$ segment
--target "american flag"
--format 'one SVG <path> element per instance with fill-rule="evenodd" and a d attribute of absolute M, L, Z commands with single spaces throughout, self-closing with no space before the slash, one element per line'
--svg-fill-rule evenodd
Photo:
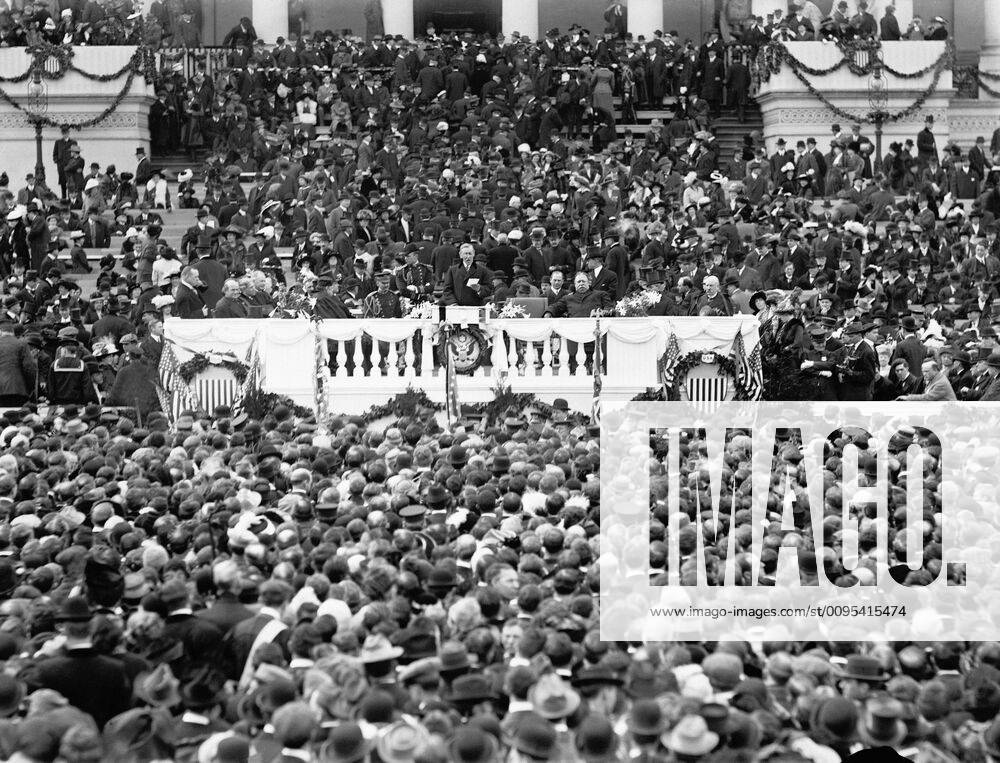
<path fill-rule="evenodd" d="M 164 413 L 172 420 L 176 420 L 182 410 L 197 407 L 197 401 L 193 400 L 189 387 L 179 375 L 179 364 L 171 342 L 165 340 L 158 369 L 158 382 L 157 393 Z"/>
<path fill-rule="evenodd" d="M 234 416 L 243 409 L 243 402 L 250 390 L 259 385 L 258 345 L 255 337 L 251 343 L 244 361 L 249 370 L 243 383 L 237 388 L 235 396 L 232 402 L 232 413 Z"/>
<path fill-rule="evenodd" d="M 737 331 L 733 342 L 730 357 L 736 368 L 737 376 L 736 383 L 738 389 L 746 400 L 759 400 L 763 389 L 762 368 L 759 343 L 748 357 L 741 329 Z"/>
<path fill-rule="evenodd" d="M 660 358 L 658 362 L 658 375 L 664 388 L 665 399 L 669 399 L 674 386 L 676 365 L 680 357 L 680 351 L 678 342 L 675 334 L 671 334 L 669 339 L 667 348 L 665 352 Z"/>
<path fill-rule="evenodd" d="M 172 395 L 171 391 L 176 383 L 178 362 L 169 341 L 164 343 L 158 368 L 158 382 L 156 389 L 162 411 L 169 417 L 173 416 Z"/>
<path fill-rule="evenodd" d="M 454 426 L 460 417 L 461 413 L 457 385 L 457 376 L 452 355 L 451 334 L 449 330 L 445 334 L 446 382 L 446 406 L 449 425 Z"/>
<path fill-rule="evenodd" d="M 601 412 L 602 370 L 601 337 L 600 322 L 598 319 L 595 324 L 595 342 L 593 364 L 593 395 L 591 417 L 592 424 L 599 424 Z"/>
<path fill-rule="evenodd" d="M 759 343 L 750 354 L 749 364 L 750 374 L 745 386 L 747 399 L 752 400 L 760 400 L 763 394 L 764 384 L 761 353 L 761 347 Z"/>

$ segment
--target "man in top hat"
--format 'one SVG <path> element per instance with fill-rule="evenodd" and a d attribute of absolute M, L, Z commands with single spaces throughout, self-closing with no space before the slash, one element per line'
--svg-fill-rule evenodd
<path fill-rule="evenodd" d="M 856 322 L 845 328 L 845 341 L 850 345 L 837 374 L 839 400 L 848 401 L 868 401 L 872 399 L 874 382 L 879 371 L 878 357 L 874 347 L 874 338 L 877 334 L 875 324 Z"/>
<path fill-rule="evenodd" d="M 897 344 L 890 358 L 890 363 L 901 357 L 905 361 L 911 374 L 918 376 L 921 372 L 921 368 L 927 353 L 925 347 L 917 336 L 918 327 L 915 318 L 911 315 L 907 315 L 902 320 L 900 326 L 901 339 Z"/>
<path fill-rule="evenodd" d="M 936 144 L 936 139 L 933 132 L 934 120 L 933 115 L 927 115 L 924 128 L 917 134 L 917 161 L 920 171 L 926 170 L 932 159 L 936 162 L 938 158 Z"/>

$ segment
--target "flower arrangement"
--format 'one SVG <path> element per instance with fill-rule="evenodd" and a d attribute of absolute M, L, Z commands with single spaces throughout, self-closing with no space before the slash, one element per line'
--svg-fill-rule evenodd
<path fill-rule="evenodd" d="M 509 302 L 506 302 L 500 309 L 497 314 L 497 318 L 524 318 L 528 317 L 524 308 L 520 305 Z"/>
<path fill-rule="evenodd" d="M 401 310 L 405 318 L 424 320 L 436 320 L 438 313 L 438 306 L 431 302 L 423 301 L 414 303 L 413 301 L 407 298 L 401 298 Z"/>
<path fill-rule="evenodd" d="M 660 298 L 660 294 L 652 290 L 644 290 L 633 294 L 627 295 L 617 302 L 612 310 L 612 315 L 619 317 L 647 317 L 649 309 L 656 305 Z"/>
<path fill-rule="evenodd" d="M 282 288 L 278 290 L 276 305 L 269 317 L 289 319 L 312 316 L 313 303 L 303 292 Z"/>

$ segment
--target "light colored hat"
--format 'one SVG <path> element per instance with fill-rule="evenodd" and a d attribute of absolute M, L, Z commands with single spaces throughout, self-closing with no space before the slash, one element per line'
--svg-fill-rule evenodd
<path fill-rule="evenodd" d="M 185 169 L 185 170 L 178 174 L 178 182 L 185 182 L 191 180 L 193 177 L 193 171 L 189 169 Z"/>
<path fill-rule="evenodd" d="M 709 730 L 705 719 L 699 715 L 685 715 L 672 731 L 663 735 L 661 740 L 666 747 L 674 752 L 682 755 L 699 756 L 705 755 L 713 749 L 718 742 L 718 734 Z"/>
<path fill-rule="evenodd" d="M 794 171 L 795 167 L 793 163 L 792 162 L 788 162 L 782 167 L 781 171 L 783 172 Z"/>
<path fill-rule="evenodd" d="M 266 238 L 272 238 L 275 232 L 274 227 L 269 225 L 270 226 L 265 226 L 255 232 L 257 233 L 253 234 L 263 236 Z"/>
<path fill-rule="evenodd" d="M 85 185 L 84 192 L 89 191 L 100 186 L 100 182 L 95 178 L 90 178 Z"/>

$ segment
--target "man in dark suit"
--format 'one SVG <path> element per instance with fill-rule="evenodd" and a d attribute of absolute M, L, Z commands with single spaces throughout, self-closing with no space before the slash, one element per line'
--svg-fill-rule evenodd
<path fill-rule="evenodd" d="M 607 250 L 604 267 L 616 275 L 616 291 L 611 293 L 611 297 L 618 299 L 623 297 L 627 289 L 630 275 L 629 260 L 629 253 L 624 244 L 624 234 L 616 228 L 608 228 L 603 236 Z"/>
<path fill-rule="evenodd" d="M 66 698 L 71 705 L 92 716 L 100 729 L 114 716 L 130 708 L 132 686 L 124 665 L 121 661 L 99 653 L 92 644 L 90 623 L 92 614 L 84 597 L 70 597 L 61 607 L 56 617 L 57 627 L 66 640 L 58 656 L 39 659 L 26 667 L 20 675 L 30 692 L 45 688 L 54 690 Z"/>
<path fill-rule="evenodd" d="M 59 183 L 61 191 L 61 198 L 67 199 L 67 179 L 65 171 L 65 164 L 70 160 L 70 148 L 74 142 L 70 135 L 70 127 L 65 125 L 61 129 L 61 137 L 54 142 L 52 158 L 57 170 Z"/>
<path fill-rule="evenodd" d="M 175 579 L 167 582 L 161 587 L 159 597 L 167 611 L 163 633 L 167 639 L 183 645 L 183 654 L 170 664 L 177 676 L 185 676 L 198 669 L 217 665 L 222 656 L 222 642 L 223 632 L 213 623 L 202 618 L 195 617 L 189 601 L 189 593 L 185 582 Z"/>
<path fill-rule="evenodd" d="M 206 233 L 199 237 L 196 252 L 199 259 L 192 266 L 198 273 L 204 288 L 202 295 L 203 302 L 211 311 L 223 296 L 223 286 L 228 274 L 226 267 L 213 258 L 212 237 Z"/>
<path fill-rule="evenodd" d="M 175 300 L 172 311 L 173 315 L 186 319 L 206 318 L 208 314 L 208 309 L 198 289 L 203 286 L 198 270 L 193 266 L 187 266 L 182 270 L 181 279 L 174 296 Z"/>
<path fill-rule="evenodd" d="M 238 680 L 244 676 L 254 648 L 266 643 L 277 644 L 285 654 L 286 660 L 290 656 L 287 648 L 289 631 L 282 621 L 283 612 L 292 595 L 292 589 L 288 584 L 279 580 L 271 579 L 261 584 L 259 589 L 261 606 L 257 614 L 240 622 L 226 635 L 225 644 L 227 655 L 225 662 L 229 679 Z"/>
<path fill-rule="evenodd" d="M 549 280 L 549 286 L 543 291 L 541 296 L 545 297 L 547 301 L 547 308 L 551 309 L 552 306 L 567 296 L 569 292 L 565 287 L 565 277 L 562 271 L 557 270 L 551 273 Z"/>
<path fill-rule="evenodd" d="M 110 245 L 110 235 L 107 224 L 100 217 L 99 210 L 95 207 L 88 209 L 88 219 L 83 224 L 82 228 L 84 235 L 82 246 L 87 249 L 92 248 L 108 248 Z"/>
<path fill-rule="evenodd" d="M 37 364 L 28 344 L 14 335 L 14 323 L 4 321 L 0 326 L 0 407 L 17 407 L 23 405 L 36 390 Z"/>
<path fill-rule="evenodd" d="M 739 122 L 744 124 L 746 108 L 751 82 L 750 70 L 744 62 L 740 54 L 736 53 L 726 75 L 726 83 L 730 98 L 730 106 L 735 104 Z"/>
<path fill-rule="evenodd" d="M 207 607 L 195 611 L 195 617 L 212 624 L 224 635 L 239 623 L 254 616 L 254 612 L 239 601 L 237 595 L 240 584 L 240 567 L 232 560 L 224 560 L 215 564 L 212 571 L 215 590 L 215 600 Z"/>
<path fill-rule="evenodd" d="M 459 248 L 460 263 L 450 267 L 445 275 L 442 304 L 449 305 L 479 306 L 485 304 L 489 299 L 492 279 L 490 273 L 485 267 L 474 263 L 475 249 L 473 245 L 466 243 Z"/>
<path fill-rule="evenodd" d="M 918 329 L 915 319 L 910 314 L 902 318 L 900 331 L 902 338 L 897 344 L 890 358 L 890 363 L 900 358 L 905 361 L 910 373 L 915 377 L 919 377 L 921 373 L 921 366 L 926 356 L 926 349 L 916 335 Z"/>
<path fill-rule="evenodd" d="M 585 265 L 591 277 L 590 289 L 596 291 L 605 291 L 613 300 L 618 292 L 618 279 L 615 273 L 604 265 L 604 254 L 600 247 L 588 247 Z"/>
<path fill-rule="evenodd" d="M 872 399 L 874 383 L 878 374 L 879 365 L 877 354 L 874 348 L 874 339 L 876 332 L 875 324 L 864 324 L 856 322 L 849 325 L 845 330 L 845 338 L 849 343 L 854 342 L 837 373 L 839 385 L 838 395 L 842 401 L 868 401 Z"/>
<path fill-rule="evenodd" d="M 885 10 L 885 13 L 880 23 L 881 31 L 881 39 L 884 41 L 899 41 L 901 38 L 901 33 L 898 21 L 894 13 L 895 9 L 892 5 L 888 5 Z"/>
<path fill-rule="evenodd" d="M 248 318 L 249 314 L 246 306 L 242 299 L 241 287 L 236 279 L 226 279 L 223 285 L 223 295 L 215 305 L 213 317 L 218 318 Z"/>

